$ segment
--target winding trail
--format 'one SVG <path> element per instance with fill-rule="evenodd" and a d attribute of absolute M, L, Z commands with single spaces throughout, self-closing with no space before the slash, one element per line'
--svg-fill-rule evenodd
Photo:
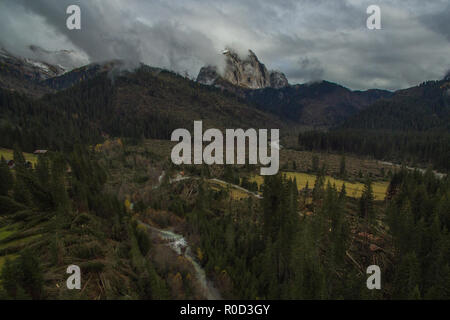
<path fill-rule="evenodd" d="M 395 168 L 399 168 L 403 167 L 401 165 L 386 161 L 379 161 L 379 163 L 386 165 L 391 166 Z M 424 174 L 426 171 L 426 169 L 420 168 L 415 167 L 405 166 L 406 169 L 414 171 L 414 170 L 418 170 L 420 173 Z M 437 177 L 440 179 L 444 178 L 446 175 L 446 174 L 438 172 L 439 171 L 433 170 L 432 171 L 435 175 Z"/>
<path fill-rule="evenodd" d="M 223 184 L 228 185 L 236 189 L 240 190 L 253 196 L 259 199 L 263 199 L 263 197 L 259 194 L 255 192 L 253 192 L 240 186 L 217 178 L 210 178 L 212 179 L 207 179 L 207 180 Z M 174 178 L 169 180 L 169 184 L 185 180 L 192 179 L 193 179 L 197 180 L 201 178 L 197 177 L 185 176 L 178 175 Z M 165 171 L 162 171 L 162 174 L 159 176 L 158 181 L 158 185 L 152 187 L 155 189 L 159 188 L 165 175 Z"/>
<path fill-rule="evenodd" d="M 188 243 L 184 237 L 169 230 L 165 230 L 154 227 L 139 220 L 137 220 L 139 224 L 143 225 L 145 227 L 151 232 L 155 234 L 166 243 L 165 244 L 178 254 L 183 256 L 193 265 L 196 275 L 196 277 L 201 287 L 204 294 L 208 300 L 223 300 L 218 290 L 214 287 L 213 283 L 209 280 L 207 278 L 204 270 L 197 261 Z M 238 189 L 256 197 L 262 199 L 260 195 L 251 191 L 234 184 L 215 178 L 208 180 L 220 183 L 225 184 Z M 169 179 L 169 184 L 189 179 L 200 179 L 197 177 L 193 177 L 177 175 L 174 179 Z M 163 170 L 161 174 L 158 178 L 158 184 L 153 186 L 153 190 L 159 188 L 166 174 Z"/>
<path fill-rule="evenodd" d="M 160 238 L 165 241 L 166 245 L 168 246 L 178 254 L 184 256 L 193 266 L 196 274 L 195 275 L 200 285 L 205 296 L 209 300 L 223 300 L 218 290 L 214 286 L 212 282 L 207 279 L 204 269 L 200 266 L 196 259 L 193 255 L 191 249 L 186 240 L 182 235 L 173 232 L 168 230 L 159 229 L 155 227 L 149 225 L 139 220 L 138 219 L 138 223 L 146 227 L 149 231 L 154 233 Z"/>
<path fill-rule="evenodd" d="M 208 180 L 213 181 L 225 184 L 242 191 L 254 196 L 259 199 L 263 199 L 264 198 L 260 195 L 256 193 L 242 187 L 238 185 L 233 184 L 216 178 L 213 178 Z"/>

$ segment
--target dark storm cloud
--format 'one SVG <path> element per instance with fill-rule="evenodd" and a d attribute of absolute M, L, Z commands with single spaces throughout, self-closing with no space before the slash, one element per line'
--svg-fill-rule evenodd
<path fill-rule="evenodd" d="M 135 11 L 128 9 L 124 2 L 114 1 L 77 1 L 59 0 L 56 6 L 54 0 L 17 0 L 11 7 L 18 12 L 17 7 L 21 5 L 24 21 L 27 15 L 36 15 L 43 18 L 48 29 L 68 40 L 73 46 L 87 55 L 90 61 L 101 61 L 118 58 L 137 63 L 142 62 L 179 71 L 188 71 L 193 68 L 198 69 L 204 63 L 217 63 L 220 56 L 210 40 L 202 33 L 172 21 L 157 21 L 151 25 L 146 24 L 138 19 Z M 80 6 L 82 15 L 82 30 L 68 30 L 66 26 L 66 8 L 71 4 L 76 4 Z M 29 32 L 25 26 L 23 32 Z M 45 41 L 39 45 L 45 47 Z M 23 24 L 27 26 L 27 20 Z M 32 25 L 27 27 L 32 29 Z"/>
<path fill-rule="evenodd" d="M 442 9 L 436 12 L 434 12 L 421 16 L 420 19 L 424 24 L 433 30 L 443 35 L 450 41 L 450 3 L 442 4 Z"/>
<path fill-rule="evenodd" d="M 309 79 L 309 81 L 315 81 L 323 79 L 324 71 L 322 64 L 317 58 L 302 57 L 298 62 L 298 66 L 297 73 L 293 72 L 289 73 L 290 76 L 296 78 L 300 77 L 305 79 Z"/>
<path fill-rule="evenodd" d="M 163 67 L 195 76 L 202 65 L 209 64 L 222 64 L 224 59 L 219 52 L 228 45 L 243 53 L 251 48 L 268 68 L 281 70 L 287 75 L 291 83 L 314 81 L 322 78 L 357 89 L 375 87 L 394 89 L 414 85 L 428 79 L 442 78 L 445 72 L 450 66 L 450 25 L 449 21 L 450 6 L 447 0 L 428 2 L 416 0 L 395 1 L 391 0 L 370 1 L 344 0 L 296 0 L 278 1 L 262 0 L 254 1 L 232 0 L 226 1 L 174 0 L 130 1 L 112 0 L 80 1 L 58 0 L 3 0 L 0 4 L 0 43 L 13 52 L 24 55 L 37 55 L 26 48 L 32 43 L 48 50 L 73 49 L 72 63 L 82 63 L 119 58 L 135 63 L 140 61 L 155 66 Z M 78 4 L 82 11 L 82 31 L 71 31 L 66 28 L 66 9 L 69 4 Z M 366 28 L 366 7 L 374 3 L 381 7 L 382 29 L 371 31 Z"/>

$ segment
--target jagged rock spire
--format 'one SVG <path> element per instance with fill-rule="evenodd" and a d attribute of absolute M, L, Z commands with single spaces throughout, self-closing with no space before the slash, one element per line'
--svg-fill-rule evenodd
<path fill-rule="evenodd" d="M 234 85 L 251 89 L 257 89 L 269 87 L 278 88 L 284 87 L 288 85 L 288 82 L 284 74 L 278 71 L 268 71 L 264 64 L 260 62 L 256 55 L 253 51 L 249 50 L 247 57 L 241 58 L 233 49 L 227 48 L 222 52 L 226 57 L 226 66 L 223 75 L 219 75 L 216 66 L 208 66 L 201 69 L 197 78 L 197 81 L 204 84 L 211 85 L 215 84 L 220 77 Z"/>

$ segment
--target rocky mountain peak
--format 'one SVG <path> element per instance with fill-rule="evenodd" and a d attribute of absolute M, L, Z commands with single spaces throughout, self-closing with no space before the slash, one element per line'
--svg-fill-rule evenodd
<path fill-rule="evenodd" d="M 234 50 L 228 48 L 223 51 L 226 64 L 222 75 L 219 74 L 216 66 L 206 66 L 201 69 L 197 78 L 198 82 L 208 85 L 215 85 L 220 78 L 234 85 L 250 89 L 258 89 L 270 87 L 277 88 L 288 86 L 288 81 L 284 74 L 278 71 L 268 71 L 264 64 L 260 62 L 254 51 L 248 50 L 248 55 L 244 57 L 240 57 Z"/>
<path fill-rule="evenodd" d="M 272 70 L 270 73 L 270 87 L 278 89 L 279 88 L 285 87 L 289 85 L 288 81 L 285 75 L 281 72 L 276 70 Z"/>

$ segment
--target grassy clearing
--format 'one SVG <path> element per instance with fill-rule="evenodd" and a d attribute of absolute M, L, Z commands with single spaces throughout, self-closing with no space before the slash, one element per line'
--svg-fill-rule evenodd
<path fill-rule="evenodd" d="M 13 158 L 13 150 L 10 149 L 0 148 L 0 158 L 2 157 L 6 160 L 12 160 Z M 37 161 L 37 156 L 33 154 L 27 153 L 23 153 L 24 156 L 26 160 L 31 162 L 34 165 L 36 165 Z"/>
<path fill-rule="evenodd" d="M 340 164 L 342 156 L 340 154 L 326 153 L 317 153 L 306 151 L 300 151 L 289 149 L 282 149 L 280 152 L 280 167 L 282 171 L 292 171 L 307 172 L 312 169 L 312 160 L 313 156 L 317 156 L 319 160 L 319 168 L 325 165 L 327 170 L 327 174 L 334 176 L 338 176 L 340 172 Z M 395 171 L 395 168 L 383 162 L 372 159 L 350 155 L 345 155 L 346 170 L 347 178 L 358 181 L 363 181 L 362 175 L 363 176 L 369 175 L 373 181 L 378 181 L 389 180 L 388 173 L 390 171 Z M 293 168 L 293 164 L 294 160 L 296 164 L 296 168 Z M 362 176 L 358 175 L 361 171 Z"/>
<path fill-rule="evenodd" d="M 328 176 L 326 176 L 326 180 L 325 185 L 329 180 L 332 185 L 335 184 L 339 190 L 345 182 L 347 194 L 348 196 L 356 198 L 360 197 L 364 187 L 363 183 L 354 183 L 338 179 Z M 298 188 L 303 189 L 306 185 L 308 183 L 309 188 L 313 188 L 316 179 L 315 175 L 305 173 L 289 172 L 282 172 L 289 178 L 296 178 Z M 376 200 L 384 200 L 385 196 L 389 183 L 384 181 L 382 182 L 374 182 L 372 185 L 374 196 Z M 257 182 L 259 187 L 263 182 L 263 176 L 254 176 L 249 180 Z"/>

